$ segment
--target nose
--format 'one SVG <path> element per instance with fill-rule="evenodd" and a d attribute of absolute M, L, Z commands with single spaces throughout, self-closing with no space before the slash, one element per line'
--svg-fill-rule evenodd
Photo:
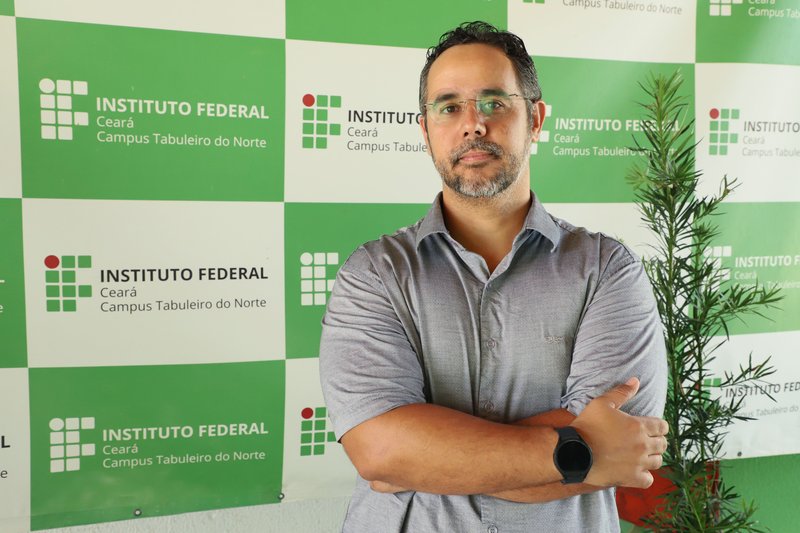
<path fill-rule="evenodd" d="M 478 112 L 476 103 L 474 101 L 467 105 L 466 104 L 464 113 L 462 115 L 462 128 L 464 138 L 477 137 L 483 137 L 486 133 L 486 118 L 482 113 Z"/>

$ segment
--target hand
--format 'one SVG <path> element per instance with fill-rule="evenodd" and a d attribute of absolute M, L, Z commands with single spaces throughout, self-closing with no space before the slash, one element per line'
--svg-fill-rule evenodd
<path fill-rule="evenodd" d="M 594 462 L 585 482 L 593 485 L 604 486 L 625 486 L 639 488 L 648 488 L 653 482 L 653 477 L 649 470 L 656 470 L 662 466 L 662 456 L 667 446 L 666 438 L 669 428 L 665 420 L 653 417 L 634 417 L 623 412 L 618 409 L 636 394 L 639 388 L 639 381 L 634 377 L 624 384 L 619 385 L 591 401 L 580 415 L 571 424 L 577 430 L 592 449 Z"/>

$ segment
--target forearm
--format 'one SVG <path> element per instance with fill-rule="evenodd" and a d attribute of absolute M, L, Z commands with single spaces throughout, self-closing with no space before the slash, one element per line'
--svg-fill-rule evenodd
<path fill-rule="evenodd" d="M 343 436 L 342 442 L 353 463 L 365 479 L 417 491 L 440 494 L 489 494 L 556 482 L 562 478 L 553 463 L 552 456 L 558 435 L 548 426 L 510 425 L 495 423 L 454 410 L 430 404 L 415 404 L 398 408 L 361 424 Z"/>
<path fill-rule="evenodd" d="M 526 487 L 519 489 L 497 492 L 489 495 L 502 499 L 522 503 L 541 503 L 565 498 L 577 495 L 590 493 L 602 489 L 599 487 L 583 483 L 577 484 L 564 484 L 560 482 L 545 485 Z M 515 422 L 516 425 L 561 427 L 569 425 L 576 417 L 566 409 L 557 409 L 529 417 Z"/>

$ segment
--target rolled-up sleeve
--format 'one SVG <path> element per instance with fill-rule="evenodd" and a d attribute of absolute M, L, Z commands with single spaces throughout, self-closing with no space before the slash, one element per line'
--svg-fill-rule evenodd
<path fill-rule="evenodd" d="M 320 376 L 323 393 L 337 439 L 359 424 L 400 406 L 425 402 L 423 371 L 381 280 L 375 271 L 366 252 L 360 247 L 348 260 L 338 273 L 323 322 L 320 350 Z"/>
<path fill-rule="evenodd" d="M 577 416 L 592 399 L 633 376 L 639 378 L 641 385 L 638 394 L 623 406 L 624 411 L 637 416 L 661 416 L 664 408 L 667 382 L 667 368 L 663 332 L 652 289 L 641 262 L 625 246 L 617 245 L 605 266 L 596 288 L 588 303 L 576 334 L 570 371 L 561 405 Z"/>

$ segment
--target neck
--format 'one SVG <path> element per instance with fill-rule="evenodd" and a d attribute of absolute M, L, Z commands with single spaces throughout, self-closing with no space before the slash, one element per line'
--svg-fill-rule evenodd
<path fill-rule="evenodd" d="M 490 271 L 493 271 L 512 248 L 513 240 L 522 228 L 532 201 L 528 180 L 521 176 L 513 185 L 495 197 L 489 198 L 472 198 L 462 196 L 445 186 L 443 191 L 442 204 L 445 223 L 452 237 L 470 251 L 477 253 L 483 257 Z"/>

